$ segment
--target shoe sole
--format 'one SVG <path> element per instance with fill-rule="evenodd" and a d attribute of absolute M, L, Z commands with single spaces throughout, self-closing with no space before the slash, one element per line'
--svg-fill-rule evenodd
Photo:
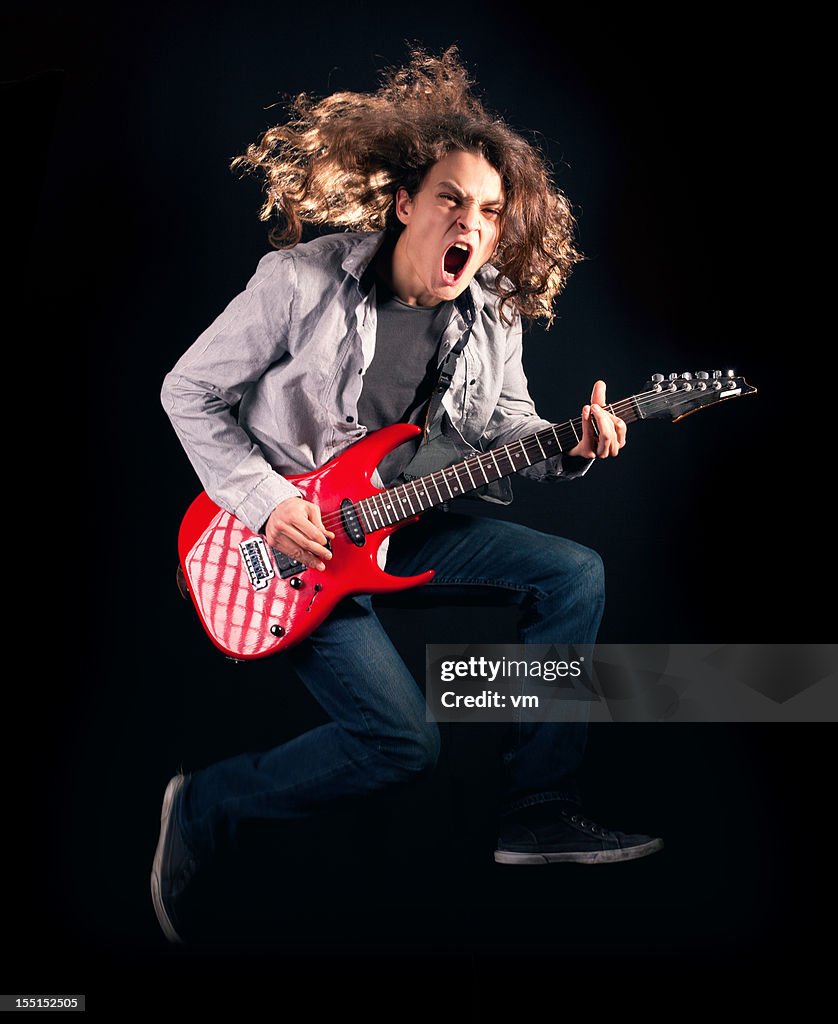
<path fill-rule="evenodd" d="M 164 796 L 161 813 L 161 825 L 160 834 L 153 862 L 151 876 L 151 893 L 153 906 L 160 926 L 169 942 L 182 943 L 183 939 L 178 933 L 165 908 L 161 894 L 161 883 L 162 865 L 166 838 L 175 796 L 183 786 L 185 776 L 179 775 L 171 779 L 167 786 Z"/>
<path fill-rule="evenodd" d="M 496 850 L 494 854 L 494 862 L 510 864 L 542 864 L 566 862 L 589 864 L 611 863 L 638 859 L 654 853 L 663 848 L 663 839 L 655 839 L 647 843 L 634 847 L 622 849 L 595 851 L 589 853 L 575 852 L 553 853 L 532 853 Z"/>

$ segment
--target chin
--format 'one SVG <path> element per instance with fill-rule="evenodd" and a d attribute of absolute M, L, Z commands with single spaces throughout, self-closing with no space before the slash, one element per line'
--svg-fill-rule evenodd
<path fill-rule="evenodd" d="M 443 283 L 438 286 L 434 293 L 436 297 L 443 301 L 452 301 L 461 295 L 469 287 L 474 275 L 470 275 L 453 283 Z"/>

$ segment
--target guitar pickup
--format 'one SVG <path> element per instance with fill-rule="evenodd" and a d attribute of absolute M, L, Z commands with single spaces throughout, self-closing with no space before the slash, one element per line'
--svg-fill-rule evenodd
<path fill-rule="evenodd" d="M 271 548 L 272 554 L 281 579 L 286 579 L 308 570 L 305 564 L 295 560 L 276 549 Z M 331 543 L 327 538 L 325 546 L 328 550 L 332 550 Z"/>
<path fill-rule="evenodd" d="M 302 563 L 293 559 L 279 550 L 271 548 L 273 557 L 281 579 L 285 579 L 297 575 L 302 572 L 306 571 L 307 567 Z"/>

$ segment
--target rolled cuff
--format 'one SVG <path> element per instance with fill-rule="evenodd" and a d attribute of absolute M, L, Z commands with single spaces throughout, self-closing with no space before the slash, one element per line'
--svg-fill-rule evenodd
<path fill-rule="evenodd" d="M 219 493 L 216 499 L 251 530 L 256 533 L 260 532 L 273 510 L 283 501 L 291 497 L 303 497 L 302 493 L 295 485 L 271 468 L 246 495 L 235 501 L 225 500 L 224 488 Z"/>
<path fill-rule="evenodd" d="M 587 473 L 591 466 L 596 460 L 593 458 L 587 458 L 580 456 L 562 454 L 559 458 L 559 473 L 566 479 L 574 479 Z"/>

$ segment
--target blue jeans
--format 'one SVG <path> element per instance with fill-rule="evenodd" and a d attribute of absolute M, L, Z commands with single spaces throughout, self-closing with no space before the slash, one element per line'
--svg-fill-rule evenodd
<path fill-rule="evenodd" d="M 440 745 L 438 725 L 426 720 L 425 698 L 379 621 L 368 596 L 345 599 L 308 639 L 277 658 L 280 672 L 284 657 L 332 720 L 271 750 L 235 756 L 191 774 L 184 789 L 178 817 L 186 840 L 196 852 L 211 852 L 220 837 L 233 838 L 239 818 L 302 819 L 340 802 L 414 781 L 435 767 Z M 434 568 L 437 575 L 422 591 L 450 598 L 453 588 L 501 588 L 520 608 L 517 641 L 522 643 L 593 644 L 601 621 L 604 599 L 602 560 L 594 551 L 570 541 L 507 522 L 456 512 L 430 511 L 418 522 L 392 535 L 386 570 L 403 576 Z M 580 800 L 576 776 L 585 748 L 587 721 L 583 702 L 576 702 L 580 721 L 510 724 L 502 749 L 500 813 L 548 800 Z"/>

